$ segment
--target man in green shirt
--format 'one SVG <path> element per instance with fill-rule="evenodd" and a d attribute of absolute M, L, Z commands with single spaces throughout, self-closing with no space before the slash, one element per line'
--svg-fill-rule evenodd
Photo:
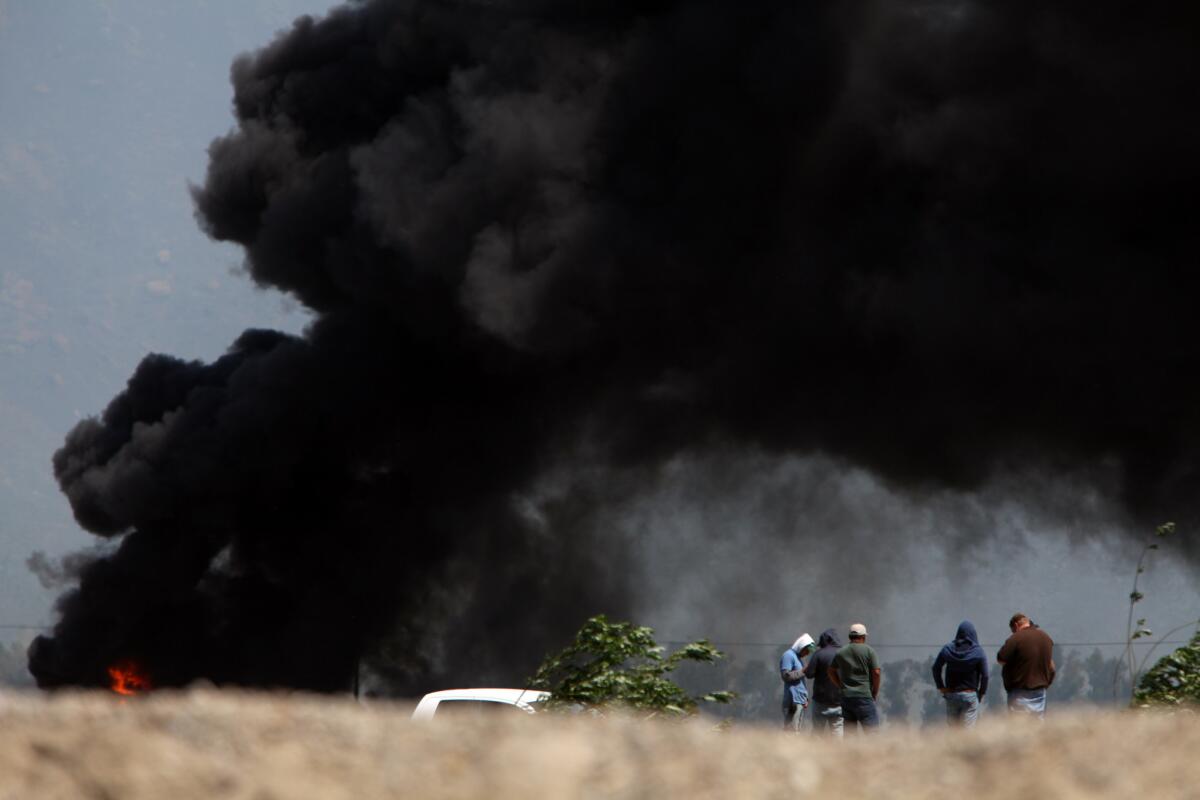
<path fill-rule="evenodd" d="M 864 624 L 856 623 L 850 627 L 849 636 L 850 643 L 837 652 L 828 671 L 830 680 L 842 690 L 842 707 L 844 724 L 851 727 L 856 721 L 866 730 L 880 725 L 876 704 L 881 680 L 881 666 L 876 652 L 866 644 L 867 632 Z"/>

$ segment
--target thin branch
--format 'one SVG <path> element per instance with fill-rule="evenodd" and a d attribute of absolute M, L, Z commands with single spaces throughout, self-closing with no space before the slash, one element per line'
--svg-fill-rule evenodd
<path fill-rule="evenodd" d="M 1117 701 L 1122 664 L 1127 666 L 1132 681 L 1134 666 L 1133 643 L 1133 630 L 1134 606 L 1140 599 L 1138 588 L 1140 576 L 1144 570 L 1144 561 L 1151 548 L 1152 540 L 1147 540 L 1144 544 L 1138 560 L 1131 592 L 1129 596 L 1129 610 L 1127 622 L 1125 647 L 1114 668 L 1113 681 L 1113 702 Z"/>

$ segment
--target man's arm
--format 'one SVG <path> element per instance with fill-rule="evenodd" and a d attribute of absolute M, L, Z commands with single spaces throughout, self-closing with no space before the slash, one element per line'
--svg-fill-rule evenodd
<path fill-rule="evenodd" d="M 940 693 L 945 693 L 946 689 L 942 675 L 944 663 L 943 653 L 939 651 L 938 655 L 935 660 L 932 666 L 932 673 L 934 682 L 937 689 Z"/>
<path fill-rule="evenodd" d="M 977 696 L 981 701 L 986 694 L 989 680 L 989 670 L 986 658 L 981 658 L 978 666 L 979 670 L 979 678 Z"/>
<path fill-rule="evenodd" d="M 880 688 L 881 680 L 881 668 L 875 668 L 870 671 L 870 679 L 872 699 L 876 700 Z"/>
<path fill-rule="evenodd" d="M 830 680 L 839 690 L 843 688 L 843 685 L 837 670 L 836 666 L 832 665 L 827 669 L 827 674 Z"/>
<path fill-rule="evenodd" d="M 809 661 L 804 671 L 804 676 L 813 680 L 817 677 L 816 669 L 818 660 L 815 653 L 809 657 Z"/>
<path fill-rule="evenodd" d="M 1002 664 L 1006 663 L 1011 655 L 1012 647 L 1011 648 L 1012 637 L 1010 637 L 1004 644 L 999 651 L 997 655 L 997 661 Z"/>
<path fill-rule="evenodd" d="M 793 683 L 803 678 L 803 664 L 792 650 L 788 650 L 782 655 L 780 665 L 781 677 L 784 682 Z"/>

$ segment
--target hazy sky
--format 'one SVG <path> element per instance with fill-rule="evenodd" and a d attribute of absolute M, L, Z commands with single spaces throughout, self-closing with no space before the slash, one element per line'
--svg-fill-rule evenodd
<path fill-rule="evenodd" d="M 299 331 L 306 316 L 280 295 L 256 290 L 238 272 L 239 252 L 206 239 L 193 220 L 188 182 L 202 180 L 208 142 L 232 127 L 229 64 L 238 53 L 263 44 L 298 15 L 328 8 L 323 0 L 268 0 L 162 3 L 146 0 L 46 2 L 19 0 L 0 3 L 0 441 L 0 623 L 45 623 L 55 592 L 43 590 L 24 564 L 35 549 L 57 555 L 92 543 L 73 523 L 67 503 L 53 481 L 49 459 L 78 418 L 100 412 L 150 350 L 209 360 L 222 352 L 239 332 L 252 325 Z"/>
<path fill-rule="evenodd" d="M 51 475 L 50 458 L 76 420 L 102 411 L 147 351 L 212 360 L 247 326 L 299 331 L 308 317 L 281 295 L 255 289 L 239 271 L 240 253 L 206 238 L 196 227 L 187 185 L 202 180 L 208 143 L 231 128 L 229 66 L 235 54 L 264 44 L 298 14 L 322 12 L 329 3 L 298 0 L 208 2 L 0 0 L 0 439 L 0 625 L 45 624 L 58 590 L 42 588 L 25 563 L 35 550 L 57 557 L 94 541 L 76 527 Z M 976 491 L 902 492 L 863 470 L 821 457 L 783 457 L 740 451 L 680 458 L 637 480 L 638 491 L 616 496 L 593 524 L 608 526 L 634 541 L 642 617 L 666 638 L 703 636 L 727 641 L 788 643 L 797 633 L 864 620 L 879 643 L 942 642 L 964 616 L 974 619 L 985 642 L 1001 641 L 1011 611 L 1025 610 L 1062 642 L 1121 640 L 1136 545 L 1115 535 L 1126 523 L 1103 470 L 1067 475 L 1036 471 L 999 475 Z M 1142 578 L 1147 599 L 1139 610 L 1157 631 L 1200 614 L 1195 576 L 1171 560 L 1168 543 Z M 550 497 L 575 481 L 606 481 L 610 476 L 556 476 L 538 489 Z M 867 544 L 895 530 L 885 553 Z M 7 628 L 0 638 L 25 639 L 26 632 Z M 1001 534 L 974 545 L 981 530 Z"/>

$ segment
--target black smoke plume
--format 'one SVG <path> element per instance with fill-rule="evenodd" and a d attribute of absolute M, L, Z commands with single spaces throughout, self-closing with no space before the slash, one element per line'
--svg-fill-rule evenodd
<path fill-rule="evenodd" d="M 1194 515 L 1200 433 L 1197 188 L 1200 184 L 1200 11 L 1190 4 L 1047 2 L 702 2 L 375 0 L 300 19 L 268 47 L 233 64 L 235 130 L 213 143 L 206 182 L 194 190 L 198 221 L 213 238 L 242 244 L 253 280 L 292 294 L 317 314 L 303 337 L 249 330 L 212 365 L 149 355 L 102 416 L 79 424 L 53 463 L 81 526 L 114 542 L 61 601 L 59 626 L 32 649 L 31 668 L 42 686 L 99 684 L 115 659 L 140 658 L 160 685 L 194 680 L 335 690 L 348 687 L 357 658 L 384 640 L 399 659 L 400 691 L 444 681 L 517 680 L 586 613 L 622 611 L 629 595 L 619 544 L 572 522 L 587 508 L 536 508 L 521 499 L 535 480 L 566 463 L 621 470 L 716 446 L 828 454 L 866 467 L 899 486 L 972 487 L 1008 464 L 1119 464 L 1127 508 L 1156 519 Z"/>

